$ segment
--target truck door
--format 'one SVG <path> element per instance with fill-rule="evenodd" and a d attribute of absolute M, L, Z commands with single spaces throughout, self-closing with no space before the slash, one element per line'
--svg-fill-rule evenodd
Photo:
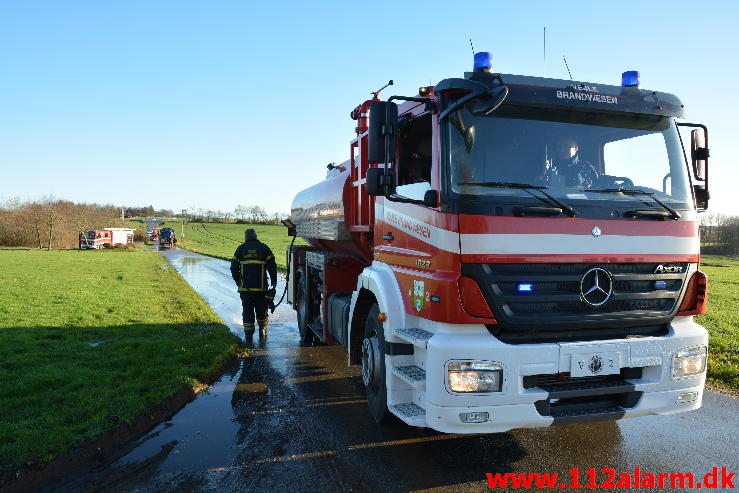
<path fill-rule="evenodd" d="M 386 198 L 378 198 L 379 209 L 376 215 L 375 242 L 375 259 L 389 264 L 394 270 L 404 297 L 404 304 L 407 313 L 429 319 L 443 320 L 444 300 L 457 300 L 457 278 L 459 270 L 459 241 L 456 215 L 441 213 L 439 207 L 393 201 Z M 430 113 L 422 113 L 401 121 L 399 127 L 398 153 L 396 159 L 396 194 L 421 201 L 427 192 L 440 190 L 437 118 Z"/>

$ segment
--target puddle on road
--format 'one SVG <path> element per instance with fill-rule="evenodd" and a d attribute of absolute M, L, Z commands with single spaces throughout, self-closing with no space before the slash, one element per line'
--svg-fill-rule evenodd
<path fill-rule="evenodd" d="M 356 369 L 343 366 L 341 348 L 333 346 L 299 347 L 297 329 L 294 324 L 281 323 L 272 325 L 266 337 L 254 339 L 248 346 L 253 348 L 250 356 L 234 362 L 208 390 L 200 394 L 168 421 L 159 425 L 144 436 L 125 447 L 124 455 L 113 463 L 85 478 L 80 478 L 76 484 L 85 484 L 84 489 L 92 488 L 149 490 L 149 478 L 154 475 L 168 486 L 173 486 L 173 476 L 182 477 L 192 474 L 203 475 L 214 481 L 220 480 L 253 444 L 250 435 L 251 421 L 261 416 L 277 416 L 257 427 L 268 433 L 278 433 L 283 419 L 293 420 L 291 414 L 306 408 L 347 404 L 365 405 L 364 396 L 355 392 L 342 392 L 336 397 L 320 397 L 296 394 L 294 386 L 309 380 L 318 382 L 327 376 L 332 379 L 358 378 Z"/>
<path fill-rule="evenodd" d="M 241 304 L 236 285 L 231 277 L 229 261 L 201 255 L 184 250 L 161 252 L 182 276 L 203 298 L 236 336 L 245 341 L 241 312 Z M 295 322 L 295 312 L 288 303 L 284 300 L 274 313 L 269 313 L 270 325 Z M 286 284 L 284 276 L 278 274 L 277 301 L 281 297 Z M 253 337 L 254 344 L 260 345 L 258 331 Z M 297 337 L 288 342 L 292 345 L 297 343 Z"/>
<path fill-rule="evenodd" d="M 232 444 L 240 426 L 236 421 L 231 397 L 235 383 L 239 381 L 242 368 L 238 365 L 226 373 L 207 391 L 199 395 L 195 400 L 188 404 L 169 421 L 161 424 L 141 438 L 128 446 L 133 449 L 116 462 L 110 465 L 105 475 L 115 475 L 120 472 L 135 468 L 138 474 L 145 473 L 138 466 L 167 450 L 167 454 L 154 464 L 152 470 L 162 474 L 172 472 L 195 471 L 211 468 L 232 461 Z"/>

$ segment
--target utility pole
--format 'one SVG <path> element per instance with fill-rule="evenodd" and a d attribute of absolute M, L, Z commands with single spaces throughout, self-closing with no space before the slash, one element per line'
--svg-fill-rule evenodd
<path fill-rule="evenodd" d="M 184 241 L 185 236 L 184 227 L 186 223 L 186 219 L 187 211 L 188 210 L 184 209 L 180 211 L 182 215 L 181 222 L 181 236 Z"/>

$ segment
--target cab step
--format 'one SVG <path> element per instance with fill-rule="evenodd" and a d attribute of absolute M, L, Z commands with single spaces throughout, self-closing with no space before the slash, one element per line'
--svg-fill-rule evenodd
<path fill-rule="evenodd" d="M 408 384 L 412 386 L 417 390 L 424 390 L 426 375 L 424 369 L 414 365 L 410 365 L 406 366 L 402 366 L 392 367 L 392 373 Z"/>
<path fill-rule="evenodd" d="M 426 414 L 425 410 L 416 404 L 411 402 L 401 403 L 389 406 L 389 410 L 408 425 L 423 427 L 427 426 L 426 419 Z"/>
<path fill-rule="evenodd" d="M 414 345 L 426 349 L 428 341 L 434 334 L 423 329 L 417 328 L 403 328 L 399 329 L 395 329 L 395 334 L 400 338 Z"/>

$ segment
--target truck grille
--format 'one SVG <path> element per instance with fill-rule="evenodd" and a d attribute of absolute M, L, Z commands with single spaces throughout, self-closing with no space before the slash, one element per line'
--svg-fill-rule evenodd
<path fill-rule="evenodd" d="M 642 368 L 623 368 L 620 375 L 613 375 L 573 378 L 567 373 L 552 375 L 547 374 L 530 376 L 525 376 L 523 380 L 524 388 L 545 390 L 549 398 L 535 402 L 535 406 L 540 415 L 554 417 L 554 424 L 564 424 L 572 422 L 578 422 L 583 419 L 593 421 L 622 418 L 627 408 L 632 408 L 638 403 L 642 393 L 635 390 L 635 385 L 630 381 L 642 378 Z"/>
<path fill-rule="evenodd" d="M 654 273 L 660 263 L 590 264 L 559 263 L 547 264 L 522 263 L 518 264 L 463 264 L 463 274 L 476 280 L 501 327 L 508 330 L 534 329 L 539 330 L 583 329 L 587 328 L 656 325 L 668 323 L 676 312 L 689 266 L 687 263 L 671 263 L 662 265 L 681 268 L 679 273 Z M 590 304 L 584 300 L 581 282 L 586 290 L 589 286 L 583 276 L 592 269 L 602 269 L 599 273 L 604 284 L 612 289 L 610 297 L 601 304 Z M 531 284 L 532 290 L 528 292 L 518 292 L 520 283 Z"/>
<path fill-rule="evenodd" d="M 605 387 L 616 384 L 619 384 L 628 380 L 638 380 L 642 378 L 643 368 L 622 368 L 620 374 L 608 375 L 602 375 L 583 377 L 571 377 L 569 372 L 554 374 L 543 374 L 527 376 L 523 376 L 523 385 L 525 389 L 540 388 L 552 392 L 559 389 L 580 387 L 597 388 L 601 386 Z"/>

